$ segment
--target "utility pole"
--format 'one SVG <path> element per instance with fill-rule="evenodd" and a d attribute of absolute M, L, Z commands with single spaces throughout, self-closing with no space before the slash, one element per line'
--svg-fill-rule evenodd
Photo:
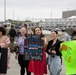
<path fill-rule="evenodd" d="M 6 20 L 6 0 L 4 0 L 4 23 Z"/>
<path fill-rule="evenodd" d="M 68 17 L 70 17 L 69 12 L 69 7 L 68 10 Z"/>
<path fill-rule="evenodd" d="M 51 20 L 52 18 L 52 11 L 51 13 Z"/>
<path fill-rule="evenodd" d="M 13 11 L 13 22 L 14 20 L 14 9 Z"/>

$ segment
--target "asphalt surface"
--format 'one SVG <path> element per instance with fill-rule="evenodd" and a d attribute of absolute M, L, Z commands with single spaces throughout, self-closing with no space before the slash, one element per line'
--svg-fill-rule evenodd
<path fill-rule="evenodd" d="M 15 54 L 13 53 L 11 53 L 10 65 L 10 69 L 8 69 L 7 74 L 8 75 L 20 75 L 20 68 L 18 62 L 15 58 Z M 62 67 L 61 75 L 66 75 L 65 72 L 65 67 L 63 62 Z M 44 74 L 46 75 L 50 75 L 49 72 L 49 71 L 48 69 L 48 74 Z M 33 74 L 34 73 L 30 74 L 33 75 Z M 27 75 L 26 73 L 25 75 Z"/>

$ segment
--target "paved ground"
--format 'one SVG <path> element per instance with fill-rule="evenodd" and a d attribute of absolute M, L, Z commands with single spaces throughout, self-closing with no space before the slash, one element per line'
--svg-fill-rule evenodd
<path fill-rule="evenodd" d="M 11 65 L 10 63 L 11 66 L 9 70 L 8 69 L 8 74 L 6 75 L 20 75 L 19 71 L 20 69 L 20 68 L 16 59 L 15 58 L 15 54 L 13 52 L 11 55 L 11 60 L 10 61 Z M 65 68 L 63 63 L 62 68 L 61 75 L 65 75 Z M 48 71 L 48 74 L 45 75 L 50 75 Z M 26 75 L 26 74 L 25 73 L 25 75 Z M 33 74 L 32 73 L 32 75 L 33 75 Z"/>

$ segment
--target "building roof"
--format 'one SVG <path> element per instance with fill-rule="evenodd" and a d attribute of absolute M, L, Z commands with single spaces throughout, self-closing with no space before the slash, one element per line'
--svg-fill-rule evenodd
<path fill-rule="evenodd" d="M 76 18 L 76 16 L 72 16 L 67 19 L 73 18 Z"/>

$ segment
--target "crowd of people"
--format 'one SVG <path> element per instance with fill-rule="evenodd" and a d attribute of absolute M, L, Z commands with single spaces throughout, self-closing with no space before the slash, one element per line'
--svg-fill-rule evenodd
<path fill-rule="evenodd" d="M 6 26 L 2 27 L 0 27 L 0 50 L 7 49 L 8 53 L 7 51 L 7 58 L 4 58 L 8 60 L 6 61 L 7 67 L 4 72 L 2 71 L 3 69 L 4 71 L 4 67 L 0 72 L 0 75 L 6 75 L 7 73 L 7 69 L 10 68 L 10 54 L 11 48 L 10 44 L 12 44 L 13 45 L 15 40 L 16 43 L 17 41 L 18 46 L 17 44 L 17 49 L 15 58 L 18 59 L 18 62 L 21 69 L 20 70 L 20 75 L 24 75 L 25 73 L 25 69 L 26 67 L 26 71 L 27 75 L 31 75 L 32 72 L 35 75 L 41 75 L 48 74 L 47 72 L 47 68 L 48 70 L 49 68 L 50 75 L 60 75 L 60 74 L 62 67 L 62 55 L 60 51 L 60 44 L 65 41 L 76 40 L 76 31 L 73 31 L 72 35 L 70 37 L 70 35 L 66 33 L 67 34 L 63 33 L 66 31 L 64 29 L 63 32 L 60 36 L 61 36 L 61 39 L 58 39 L 58 31 L 54 30 L 52 30 L 50 35 L 51 35 L 49 43 L 48 40 L 44 34 L 42 33 L 42 29 L 39 27 L 35 27 L 32 32 L 32 33 L 29 30 L 28 32 L 27 26 L 28 25 L 24 24 L 19 31 L 20 32 L 16 32 L 16 30 L 15 30 L 13 25 L 11 25 L 11 28 L 10 28 L 8 33 L 7 34 Z M 36 60 L 25 60 L 23 59 L 24 53 L 24 44 L 26 37 L 27 39 L 26 34 L 34 34 L 40 35 L 40 38 L 44 41 L 43 54 L 42 61 Z M 0 55 L 0 68 L 1 68 L 2 55 L 1 57 Z M 48 57 L 45 55 L 48 54 Z M 2 51 L 0 51 L 1 54 Z M 4 65 L 3 63 L 2 65 Z M 48 68 L 47 67 L 48 64 Z"/>

